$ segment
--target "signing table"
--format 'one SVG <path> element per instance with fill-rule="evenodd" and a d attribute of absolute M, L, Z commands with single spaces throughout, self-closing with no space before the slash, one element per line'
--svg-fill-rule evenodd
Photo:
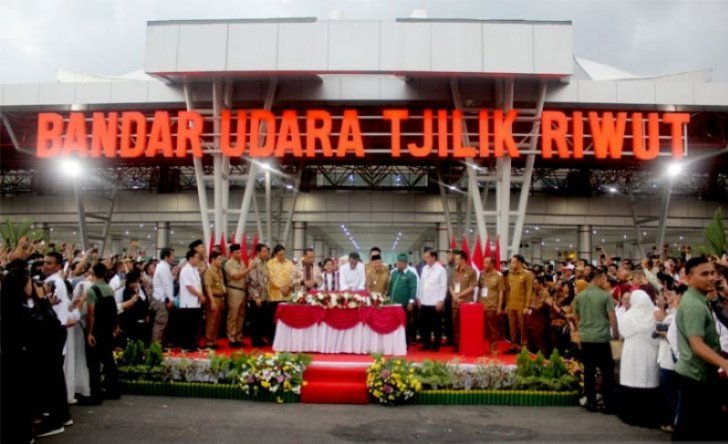
<path fill-rule="evenodd" d="M 325 308 L 318 306 L 285 303 L 278 306 L 275 318 L 277 326 L 273 346 L 273 351 L 282 352 L 354 353 L 358 354 L 381 353 L 387 355 L 406 355 L 406 314 L 401 305 L 386 305 L 378 307 L 346 308 Z"/>

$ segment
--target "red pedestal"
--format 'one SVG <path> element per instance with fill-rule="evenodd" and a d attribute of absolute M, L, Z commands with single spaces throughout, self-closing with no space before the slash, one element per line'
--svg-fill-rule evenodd
<path fill-rule="evenodd" d="M 460 305 L 460 354 L 467 356 L 482 356 L 484 353 L 484 307 L 479 303 L 466 303 Z"/>

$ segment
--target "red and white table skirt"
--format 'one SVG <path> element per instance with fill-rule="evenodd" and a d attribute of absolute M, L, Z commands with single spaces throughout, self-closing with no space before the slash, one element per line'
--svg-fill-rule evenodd
<path fill-rule="evenodd" d="M 393 305 L 353 309 L 341 308 L 325 309 L 321 307 L 295 304 L 279 304 L 276 314 L 276 332 L 272 349 L 277 352 L 300 352 L 364 354 L 377 353 L 400 356 L 406 355 L 406 313 L 400 305 Z"/>

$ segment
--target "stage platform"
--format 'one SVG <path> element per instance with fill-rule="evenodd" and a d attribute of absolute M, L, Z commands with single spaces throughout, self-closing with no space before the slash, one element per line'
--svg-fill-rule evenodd
<path fill-rule="evenodd" d="M 373 361 L 373 357 L 369 355 L 305 353 L 312 357 L 312 361 L 304 373 L 306 384 L 302 390 L 300 402 L 322 404 L 366 404 L 370 402 L 366 386 L 366 370 Z M 426 360 L 445 362 L 456 362 L 461 365 L 474 365 L 481 361 L 497 361 L 503 365 L 515 365 L 517 355 L 505 353 L 509 346 L 507 342 L 499 340 L 497 355 L 467 356 L 455 353 L 452 346 L 442 346 L 439 351 L 422 351 L 419 344 L 410 345 L 407 356 L 397 356 L 412 362 L 420 363 Z M 235 348 L 230 348 L 227 340 L 218 340 L 217 348 L 183 353 L 189 359 L 207 359 L 211 350 L 217 354 L 228 355 L 237 351 L 252 352 L 274 352 L 270 346 L 257 348 L 247 346 Z M 172 349 L 169 354 L 172 358 L 183 355 L 180 349 Z"/>

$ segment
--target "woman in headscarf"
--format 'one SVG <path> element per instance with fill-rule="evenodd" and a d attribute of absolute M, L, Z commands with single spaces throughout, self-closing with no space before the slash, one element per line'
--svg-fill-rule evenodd
<path fill-rule="evenodd" d="M 623 316 L 619 326 L 620 335 L 624 338 L 624 342 L 620 364 L 620 383 L 623 395 L 620 417 L 625 423 L 647 427 L 656 427 L 659 423 L 659 416 L 661 401 L 659 394 L 659 368 L 657 360 L 659 341 L 656 331 L 655 305 L 649 295 L 644 290 L 633 290 L 630 296 L 630 307 Z"/>

